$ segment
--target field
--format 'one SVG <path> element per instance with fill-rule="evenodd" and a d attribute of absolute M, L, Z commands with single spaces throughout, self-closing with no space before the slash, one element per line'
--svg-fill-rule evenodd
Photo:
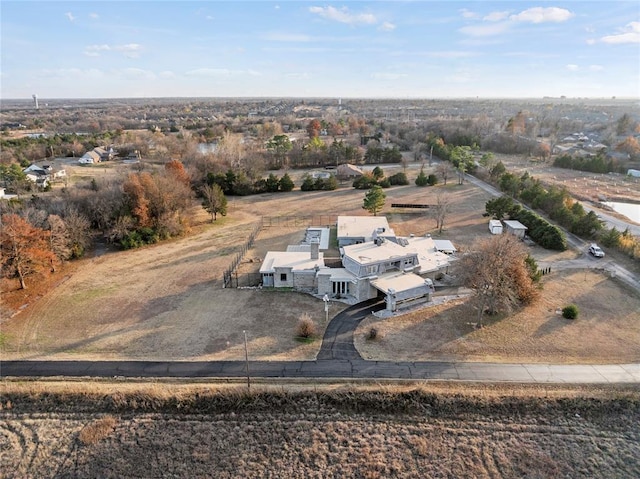
<path fill-rule="evenodd" d="M 636 385 L 623 388 L 534 388 L 522 386 L 441 385 L 378 385 L 374 386 L 320 385 L 309 391 L 304 385 L 265 386 L 248 394 L 233 386 L 163 384 L 147 385 L 103 383 L 75 384 L 4 383 L 0 402 L 0 459 L 4 477 L 197 477 L 242 478 L 355 477 L 369 478 L 406 477 L 504 478 L 595 477 L 637 478 L 640 473 L 640 398 Z"/>
<path fill-rule="evenodd" d="M 131 251 L 119 252 L 104 248 L 91 257 L 70 264 L 46 282 L 31 284 L 27 291 L 17 291 L 14 285 L 5 283 L 2 347 L 3 358 L 50 359 L 133 359 L 190 360 L 244 359 L 243 331 L 247 331 L 250 359 L 315 359 L 321 342 L 301 343 L 295 339 L 295 324 L 302 313 L 309 313 L 323 334 L 324 316 L 322 300 L 303 294 L 249 289 L 221 289 L 221 275 L 262 216 L 312 216 L 324 224 L 339 214 L 362 214 L 363 193 L 345 185 L 333 192 L 294 192 L 287 194 L 267 194 L 230 200 L 229 214 L 211 225 L 205 212 L 194 208 L 192 234 L 187 237 Z M 475 314 L 462 300 L 385 321 L 379 325 L 383 333 L 381 340 L 372 344 L 363 340 L 365 329 L 378 320 L 367 318 L 356 336 L 356 344 L 365 358 L 427 359 L 443 358 L 468 360 L 566 362 L 634 362 L 640 358 L 640 329 L 637 312 L 640 308 L 640 296 L 598 271 L 556 271 L 544 279 L 545 289 L 541 302 L 507 319 L 489 322 L 483 329 L 474 330 Z M 437 191 L 447 191 L 453 203 L 441 237 L 452 240 L 463 251 L 477 238 L 489 235 L 482 214 L 488 194 L 470 184 L 458 185 L 453 181 L 433 188 L 395 187 L 387 190 L 387 205 L 383 212 L 399 235 L 435 233 L 435 221 L 426 214 L 392 210 L 392 201 L 434 203 Z M 254 247 L 248 251 L 239 270 L 240 277 L 257 272 L 267 249 L 282 250 L 301 239 L 306 220 L 262 228 Z M 577 322 L 568 322 L 557 317 L 556 310 L 574 301 L 583 313 Z M 532 247 L 532 254 L 540 260 L 551 261 L 577 258 L 577 252 L 554 253 Z M 332 301 L 330 315 L 336 315 L 346 305 Z M 408 175 L 414 179 L 420 165 L 412 164 Z M 599 267 L 597 261 L 586 258 L 588 267 Z M 385 166 L 388 175 L 402 168 Z M 297 182 L 302 172 L 294 171 Z M 562 287 L 570 280 L 572 288 Z"/>

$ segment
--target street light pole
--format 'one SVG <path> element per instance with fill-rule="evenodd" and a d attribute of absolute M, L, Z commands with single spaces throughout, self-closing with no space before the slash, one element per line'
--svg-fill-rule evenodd
<path fill-rule="evenodd" d="M 246 370 L 247 378 L 247 385 L 249 391 L 250 389 L 250 376 L 249 365 L 248 356 L 247 337 L 246 330 L 243 330 L 244 339 L 245 355 Z"/>
<path fill-rule="evenodd" d="M 325 294 L 323 298 L 324 303 L 325 319 L 325 323 L 328 323 L 328 319 L 329 303 L 329 299 L 327 294 Z"/>

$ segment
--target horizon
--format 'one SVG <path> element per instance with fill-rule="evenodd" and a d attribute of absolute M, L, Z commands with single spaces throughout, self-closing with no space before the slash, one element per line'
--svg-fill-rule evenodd
<path fill-rule="evenodd" d="M 640 10 L 636 1 L 492 1 L 342 2 L 288 1 L 139 1 L 135 2 L 85 1 L 8 1 L 2 1 L 1 34 L 2 59 L 0 100 L 30 100 L 34 93 L 41 100 L 187 98 L 320 98 L 417 100 L 422 99 L 640 99 Z"/>

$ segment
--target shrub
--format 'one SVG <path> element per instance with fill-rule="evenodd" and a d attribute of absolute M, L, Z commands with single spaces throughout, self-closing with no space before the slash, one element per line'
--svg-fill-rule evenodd
<path fill-rule="evenodd" d="M 436 175 L 432 174 L 430 174 L 427 179 L 427 183 L 429 186 L 433 186 L 437 184 L 438 183 L 438 179 Z"/>
<path fill-rule="evenodd" d="M 562 314 L 563 318 L 570 319 L 576 319 L 578 316 L 579 311 L 577 306 L 574 304 L 570 304 L 562 309 Z"/>
<path fill-rule="evenodd" d="M 367 334 L 366 338 L 369 340 L 374 340 L 378 339 L 379 335 L 378 329 L 374 327 L 371 327 Z"/>
<path fill-rule="evenodd" d="M 310 339 L 316 336 L 317 332 L 315 324 L 308 313 L 303 313 L 300 317 L 297 324 L 296 329 L 296 333 L 297 337 L 305 339 Z"/>
<path fill-rule="evenodd" d="M 421 169 L 420 172 L 415 181 L 415 184 L 420 187 L 423 187 L 428 185 L 428 178 L 425 173 L 423 169 Z"/>
<path fill-rule="evenodd" d="M 113 416 L 109 415 L 93 421 L 85 426 L 79 433 L 78 438 L 81 443 L 85 445 L 89 445 L 94 444 L 108 436 L 115 428 L 117 421 Z"/>
<path fill-rule="evenodd" d="M 388 178 L 390 185 L 407 185 L 410 183 L 409 182 L 405 173 L 404 172 L 400 172 L 393 175 Z"/>

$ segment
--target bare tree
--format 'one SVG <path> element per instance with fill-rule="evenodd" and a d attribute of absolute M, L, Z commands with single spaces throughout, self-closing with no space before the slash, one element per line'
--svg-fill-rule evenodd
<path fill-rule="evenodd" d="M 447 215 L 449 213 L 451 201 L 449 195 L 445 192 L 439 191 L 436 197 L 436 203 L 433 208 L 434 216 L 436 220 L 436 226 L 438 229 L 438 233 L 442 233 L 442 232 Z"/>
<path fill-rule="evenodd" d="M 452 168 L 450 163 L 447 161 L 441 161 L 436 168 L 437 173 L 442 177 L 444 185 L 446 186 L 448 177 L 450 176 L 452 172 Z"/>
<path fill-rule="evenodd" d="M 475 290 L 475 298 L 478 310 L 478 320 L 480 324 L 486 308 L 490 314 L 501 312 L 508 312 L 521 303 L 527 303 L 533 301 L 538 295 L 538 289 L 535 284 L 536 271 L 531 271 L 531 263 L 525 246 L 514 235 L 504 234 L 481 239 L 475 242 L 472 247 L 472 251 L 463 257 L 460 264 L 464 284 Z"/>

